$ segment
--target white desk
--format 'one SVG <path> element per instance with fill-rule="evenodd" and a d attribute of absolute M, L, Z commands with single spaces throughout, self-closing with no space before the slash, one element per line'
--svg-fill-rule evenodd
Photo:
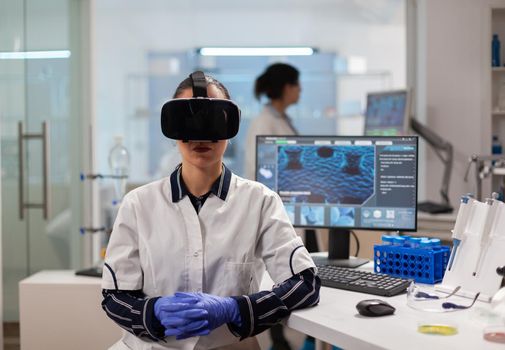
<path fill-rule="evenodd" d="M 482 336 L 482 330 L 485 325 L 472 319 L 479 308 L 489 309 L 489 304 L 477 302 L 473 309 L 459 311 L 447 313 L 433 313 L 414 310 L 407 306 L 405 294 L 393 297 L 382 297 L 330 288 L 322 287 L 319 306 L 313 308 L 296 311 L 285 321 L 288 327 L 312 336 L 325 342 L 347 349 L 420 349 L 424 350 L 473 349 L 505 349 L 504 345 L 485 341 Z M 385 300 L 396 308 L 395 315 L 374 318 L 360 316 L 355 307 L 358 302 L 365 299 L 378 299 Z M 427 321 L 440 323 L 449 322 L 457 324 L 459 333 L 452 336 L 429 335 L 417 333 L 418 321 Z M 271 286 L 271 281 L 264 280 L 262 284 L 263 289 Z M 374 265 L 370 263 L 364 267 L 371 271 Z M 468 304 L 470 300 L 461 298 L 461 304 Z"/>
<path fill-rule="evenodd" d="M 102 300 L 100 278 L 92 277 L 75 276 L 73 271 L 41 271 L 21 281 L 19 285 L 20 301 L 20 341 L 22 350 L 59 349 L 85 350 L 94 349 L 106 349 L 121 337 L 121 329 L 111 320 L 106 316 L 100 305 Z"/>
<path fill-rule="evenodd" d="M 323 287 L 319 305 L 313 308 L 293 312 L 286 322 L 286 326 L 326 342 L 340 346 L 346 349 L 416 349 L 428 350 L 471 349 L 505 349 L 503 345 L 488 342 L 482 339 L 483 324 L 471 320 L 477 309 L 450 313 L 436 314 L 413 310 L 406 305 L 406 295 L 389 298 L 382 297 L 397 309 L 395 315 L 376 318 L 368 318 L 358 315 L 355 306 L 360 300 L 378 298 L 370 295 Z M 105 349 L 120 338 L 120 328 L 107 318 L 100 306 L 101 298 L 100 278 L 74 276 L 73 271 L 43 271 L 20 281 L 20 312 L 21 350 L 42 349 Z M 458 323 L 459 334 L 452 336 L 425 335 L 417 332 L 418 321 L 424 320 L 441 322 L 445 320 Z M 262 282 L 263 289 L 270 289 L 273 283 L 267 275 Z M 478 302 L 473 308 L 489 308 L 488 304 Z M 464 299 L 461 303 L 468 303 L 469 299 Z M 365 268 L 372 269 L 371 263 Z"/>

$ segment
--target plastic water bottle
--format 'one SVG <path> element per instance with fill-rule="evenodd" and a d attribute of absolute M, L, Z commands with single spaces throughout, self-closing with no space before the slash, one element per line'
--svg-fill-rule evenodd
<path fill-rule="evenodd" d="M 123 136 L 116 136 L 114 146 L 110 150 L 108 159 L 111 170 L 113 175 L 117 177 L 114 179 L 115 185 L 115 189 L 116 199 L 121 200 L 125 193 L 126 189 L 126 184 L 129 173 L 130 159 L 129 152 L 123 144 Z"/>
<path fill-rule="evenodd" d="M 502 153 L 502 145 L 497 135 L 493 135 L 492 140 L 492 155 L 501 155 Z M 496 161 L 492 160 L 492 165 L 494 165 Z"/>
<path fill-rule="evenodd" d="M 495 67 L 499 67 L 501 62 L 500 55 L 500 41 L 497 34 L 493 34 L 492 41 L 492 66 Z"/>
<path fill-rule="evenodd" d="M 502 145 L 497 135 L 493 135 L 492 140 L 492 154 L 494 155 L 498 155 L 502 154 Z"/>

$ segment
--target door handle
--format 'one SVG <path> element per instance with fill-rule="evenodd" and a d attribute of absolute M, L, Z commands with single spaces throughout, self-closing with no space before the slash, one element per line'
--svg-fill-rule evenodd
<path fill-rule="evenodd" d="M 18 122 L 18 144 L 19 152 L 18 156 L 19 172 L 19 216 L 20 220 L 24 220 L 24 210 L 32 208 L 43 209 L 43 217 L 46 221 L 50 215 L 51 203 L 50 199 L 49 182 L 50 156 L 49 131 L 49 125 L 45 120 L 42 124 L 42 131 L 40 134 L 28 133 L 24 133 L 24 126 L 23 122 Z M 25 154 L 24 140 L 39 139 L 42 141 L 42 157 L 43 162 L 42 167 L 42 203 L 30 203 L 24 201 L 24 152 Z"/>
<path fill-rule="evenodd" d="M 18 174 L 19 178 L 19 216 L 20 220 L 24 220 L 24 141 L 23 137 L 24 133 L 23 128 L 23 122 L 18 122 L 18 162 L 19 170 Z"/>

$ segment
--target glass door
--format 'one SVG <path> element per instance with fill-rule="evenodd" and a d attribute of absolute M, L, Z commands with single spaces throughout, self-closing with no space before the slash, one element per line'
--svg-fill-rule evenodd
<path fill-rule="evenodd" d="M 80 129 L 82 124 L 80 92 L 81 56 L 79 46 L 82 0 L 5 0 L 0 3 L 0 94 L 2 193 L 2 250 L 4 321 L 18 321 L 18 284 L 20 280 L 36 272 L 46 269 L 65 269 L 76 268 L 82 265 L 82 238 L 79 234 L 79 227 L 81 223 L 82 193 L 79 177 L 83 145 Z"/>

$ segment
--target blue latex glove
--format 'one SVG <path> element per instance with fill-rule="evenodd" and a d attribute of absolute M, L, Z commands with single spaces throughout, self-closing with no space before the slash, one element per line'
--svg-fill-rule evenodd
<path fill-rule="evenodd" d="M 184 335 L 190 332 L 195 335 L 206 335 L 211 331 L 207 330 L 208 323 L 205 319 L 207 312 L 200 308 L 194 308 L 191 306 L 199 302 L 199 298 L 186 298 L 182 299 L 171 296 L 159 298 L 154 305 L 154 314 L 165 328 L 165 336 L 179 336 Z"/>
<path fill-rule="evenodd" d="M 180 298 L 176 298 L 175 296 L 168 296 L 157 299 L 154 305 L 154 313 L 157 319 L 161 322 L 163 318 L 167 317 L 167 313 L 170 313 L 182 310 L 188 309 L 188 305 L 197 303 L 200 300 L 197 298 L 185 298 L 184 301 Z"/>
<path fill-rule="evenodd" d="M 210 330 L 208 327 L 208 320 L 201 320 L 191 321 L 182 325 L 174 326 L 175 322 L 171 321 L 163 323 L 166 329 L 164 333 L 166 337 L 167 336 L 176 336 L 176 339 L 179 340 L 195 336 L 204 336 L 209 334 Z"/>
<path fill-rule="evenodd" d="M 238 304 L 232 297 L 221 297 L 204 293 L 179 293 L 175 293 L 175 303 L 184 304 L 188 306 L 188 309 L 200 309 L 205 312 L 202 316 L 201 320 L 205 320 L 208 322 L 207 329 L 210 331 L 226 323 L 234 323 L 240 326 L 241 320 Z M 187 335 L 192 336 L 193 332 L 185 332 Z M 197 303 L 193 303 L 195 298 L 199 299 Z"/>

